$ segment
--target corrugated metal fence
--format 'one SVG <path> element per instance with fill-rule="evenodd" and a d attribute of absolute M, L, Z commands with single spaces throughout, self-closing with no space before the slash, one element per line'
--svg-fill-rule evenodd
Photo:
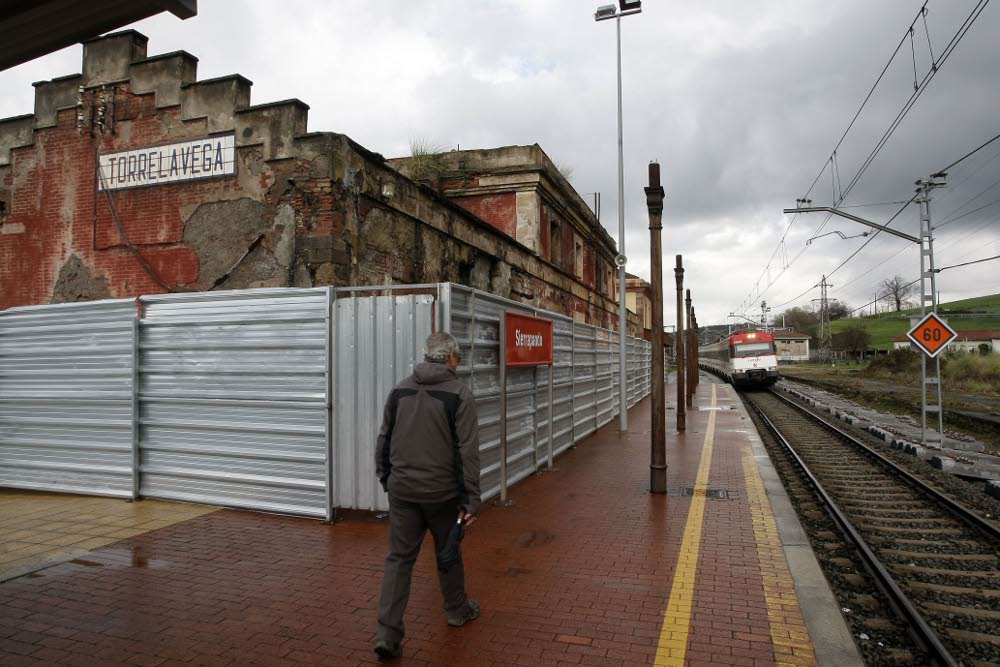
<path fill-rule="evenodd" d="M 0 486 L 131 497 L 133 484 L 133 371 L 136 307 L 132 299 L 100 302 L 27 307 L 0 311 Z"/>
<path fill-rule="evenodd" d="M 459 374 L 472 388 L 479 412 L 484 497 L 496 495 L 500 486 L 499 316 L 506 309 L 554 320 L 554 453 L 559 454 L 613 419 L 618 413 L 616 333 L 451 283 L 413 286 L 257 290 L 159 295 L 136 299 L 25 307 L 0 311 L 0 486 L 180 500 L 328 518 L 334 508 L 387 509 L 387 500 L 374 475 L 374 448 L 384 401 L 394 384 L 413 371 L 424 339 L 435 329 L 452 331 L 464 350 Z M 533 473 L 545 461 L 548 448 L 548 367 L 509 369 L 507 396 L 507 470 L 509 486 Z M 629 408 L 650 392 L 650 347 L 646 341 L 630 339 L 627 392 Z"/>

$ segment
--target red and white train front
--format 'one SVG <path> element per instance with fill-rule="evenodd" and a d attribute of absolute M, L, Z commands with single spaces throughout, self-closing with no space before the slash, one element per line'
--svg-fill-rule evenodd
<path fill-rule="evenodd" d="M 705 346 L 699 349 L 699 356 L 715 360 L 715 364 L 735 386 L 766 386 L 774 384 L 779 379 L 777 359 L 773 333 L 760 331 L 737 332 L 713 345 Z"/>

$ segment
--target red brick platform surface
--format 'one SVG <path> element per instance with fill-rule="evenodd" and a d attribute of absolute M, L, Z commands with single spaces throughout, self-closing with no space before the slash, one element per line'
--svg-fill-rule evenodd
<path fill-rule="evenodd" d="M 402 660 L 404 665 L 736 665 L 815 664 L 813 654 L 749 448 L 746 423 L 736 410 L 726 410 L 730 388 L 703 382 L 684 437 L 675 436 L 673 411 L 668 413 L 669 494 L 649 495 L 649 400 L 632 409 L 629 435 L 619 436 L 616 421 L 556 461 L 560 471 L 537 475 L 510 490 L 514 508 L 486 507 L 464 543 L 469 592 L 483 605 L 482 617 L 462 629 L 446 627 L 430 549 L 426 544 L 415 573 Z M 349 665 L 376 662 L 372 650 L 376 602 L 385 550 L 386 522 L 372 517 L 350 516 L 330 527 L 318 521 L 223 510 L 119 542 L 83 558 L 0 584 L 0 665 Z"/>

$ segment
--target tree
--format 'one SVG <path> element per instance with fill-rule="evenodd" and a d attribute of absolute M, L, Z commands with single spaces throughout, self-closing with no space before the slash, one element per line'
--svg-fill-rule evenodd
<path fill-rule="evenodd" d="M 884 280 L 880 285 L 883 293 L 881 298 L 894 306 L 896 312 L 900 311 L 911 303 L 910 297 L 915 291 L 915 285 L 906 281 L 902 276 L 896 275 L 893 278 Z"/>
<path fill-rule="evenodd" d="M 836 348 L 844 350 L 860 357 L 860 356 L 869 346 L 871 342 L 871 337 L 862 323 L 852 323 L 843 330 L 833 336 L 833 341 Z"/>
<path fill-rule="evenodd" d="M 828 304 L 829 314 L 830 320 L 837 320 L 846 317 L 850 314 L 851 310 L 849 305 L 839 300 L 830 300 Z"/>
<path fill-rule="evenodd" d="M 784 326 L 789 327 L 799 332 L 813 334 L 812 329 L 818 324 L 819 320 L 816 314 L 805 308 L 801 307 L 793 307 L 784 311 L 784 313 L 775 317 L 773 324 L 780 327 L 784 321 Z"/>

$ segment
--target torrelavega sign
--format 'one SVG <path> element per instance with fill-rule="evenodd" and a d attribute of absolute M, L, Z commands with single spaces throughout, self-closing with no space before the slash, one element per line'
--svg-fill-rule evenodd
<path fill-rule="evenodd" d="M 190 140 L 99 155 L 98 190 L 113 190 L 148 186 L 235 175 L 235 133 L 229 133 L 198 139 Z"/>

